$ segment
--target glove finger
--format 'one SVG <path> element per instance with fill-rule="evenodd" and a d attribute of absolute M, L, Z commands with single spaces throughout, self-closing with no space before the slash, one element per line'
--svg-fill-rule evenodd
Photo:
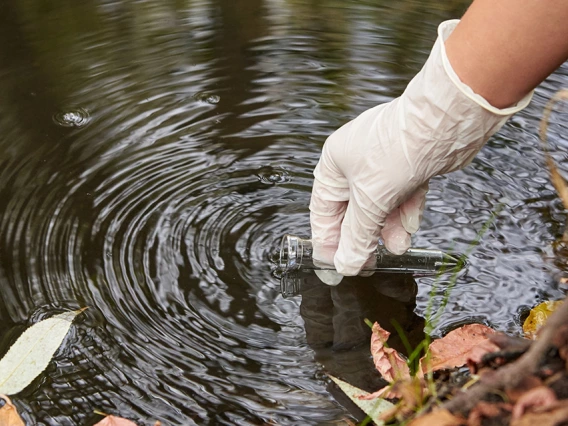
<path fill-rule="evenodd" d="M 407 232 L 402 223 L 401 216 L 401 212 L 400 208 L 395 208 L 387 217 L 381 233 L 385 246 L 391 253 L 399 255 L 407 251 L 410 246 L 411 238 L 411 234 Z"/>
<path fill-rule="evenodd" d="M 419 229 L 422 218 L 426 200 L 426 195 L 428 191 L 428 181 L 421 186 L 404 202 L 400 206 L 400 214 L 402 225 L 408 233 L 413 234 Z"/>
<path fill-rule="evenodd" d="M 314 271 L 317 277 L 325 284 L 331 286 L 335 286 L 339 284 L 342 280 L 343 276 L 337 273 L 336 271 L 332 270 L 316 270 Z"/>
<path fill-rule="evenodd" d="M 371 261 L 372 256 L 377 247 L 380 231 L 386 215 L 381 211 L 377 213 L 369 209 L 363 208 L 361 201 L 366 199 L 366 195 L 362 193 L 352 192 L 341 227 L 341 236 L 338 249 L 334 261 L 335 265 L 338 272 L 343 275 L 353 276 L 358 274 L 366 263 Z"/>
<path fill-rule="evenodd" d="M 310 204 L 310 219 L 312 235 L 313 253 L 314 262 L 329 265 L 333 265 L 333 259 L 339 243 L 341 231 L 341 225 L 347 205 L 347 195 L 348 189 L 333 187 L 326 185 L 317 179 L 315 179 Z"/>

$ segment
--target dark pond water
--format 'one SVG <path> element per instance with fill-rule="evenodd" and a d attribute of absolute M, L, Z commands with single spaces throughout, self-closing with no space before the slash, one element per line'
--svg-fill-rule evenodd
<path fill-rule="evenodd" d="M 397 97 L 427 57 L 439 21 L 460 16 L 469 2 L 345 0 L 164 0 L 132 1 L 1 0 L 0 9 L 0 355 L 29 324 L 67 309 L 88 306 L 44 375 L 13 400 L 30 425 L 89 425 L 97 420 L 93 410 L 117 414 L 148 425 L 159 419 L 166 425 L 340 424 L 356 413 L 329 382 L 328 371 L 371 391 L 380 385 L 369 361 L 367 318 L 389 325 L 395 318 L 414 342 L 420 340 L 434 279 L 396 276 L 349 279 L 332 290 L 311 277 L 303 283 L 300 297 L 282 298 L 271 258 L 283 233 L 309 234 L 308 205 L 314 167 L 326 135 L 365 109 Z M 537 136 L 538 121 L 547 98 L 568 81 L 568 67 L 562 67 L 539 88 L 531 106 L 511 120 L 466 170 L 433 180 L 423 226 L 413 245 L 464 252 L 500 204 L 503 208 L 470 256 L 470 270 L 459 278 L 435 332 L 440 333 L 463 322 L 481 321 L 508 333 L 519 333 L 521 312 L 541 300 L 560 296 L 551 243 L 562 234 L 565 216 L 548 180 Z M 566 114 L 555 113 L 550 131 L 554 157 L 566 161 Z M 440 305 L 447 280 L 441 279 L 432 302 Z"/>

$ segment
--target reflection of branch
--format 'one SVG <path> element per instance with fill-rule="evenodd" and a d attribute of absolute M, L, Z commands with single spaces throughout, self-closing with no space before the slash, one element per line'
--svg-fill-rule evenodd
<path fill-rule="evenodd" d="M 491 394 L 501 393 L 504 389 L 513 388 L 520 384 L 525 378 L 537 372 L 538 368 L 552 345 L 553 338 L 557 330 L 563 325 L 568 323 L 568 303 L 563 303 L 548 319 L 545 325 L 542 328 L 538 340 L 532 343 L 528 351 L 515 362 L 505 365 L 492 373 L 482 376 L 479 382 L 467 391 L 457 395 L 457 396 L 443 405 L 443 407 L 454 413 L 468 414 L 471 409 L 480 401 Z"/>
<path fill-rule="evenodd" d="M 549 120 L 555 105 L 560 101 L 564 100 L 568 100 L 568 89 L 562 89 L 556 93 L 547 103 L 544 110 L 542 119 L 540 123 L 539 135 L 542 142 L 547 165 L 550 173 L 551 181 L 563 203 L 564 208 L 568 211 L 568 184 L 558 171 L 553 159 L 548 150 L 547 135 Z M 568 228 L 566 228 L 564 232 L 562 240 L 568 243 Z"/>

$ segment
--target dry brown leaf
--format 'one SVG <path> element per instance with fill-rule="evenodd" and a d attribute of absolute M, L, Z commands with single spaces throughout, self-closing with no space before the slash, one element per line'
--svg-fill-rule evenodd
<path fill-rule="evenodd" d="M 568 362 L 568 324 L 564 324 L 558 328 L 553 338 L 552 342 L 554 346 L 558 349 L 560 357 L 564 360 Z"/>
<path fill-rule="evenodd" d="M 409 426 L 462 426 L 466 425 L 465 420 L 455 416 L 448 411 L 443 409 L 440 409 L 419 417 L 411 421 L 408 425 Z"/>
<path fill-rule="evenodd" d="M 498 425 L 503 423 L 499 419 L 503 420 L 509 417 L 512 409 L 512 405 L 507 403 L 492 403 L 484 401 L 480 401 L 470 412 L 467 422 L 468 426 L 482 426 L 488 424 L 493 424 L 496 420 Z"/>
<path fill-rule="evenodd" d="M 425 398 L 428 392 L 427 387 L 421 379 L 414 377 L 413 379 L 397 382 L 395 386 L 396 390 L 401 393 L 401 399 L 406 407 L 413 409 L 417 408 L 421 405 Z"/>
<path fill-rule="evenodd" d="M 94 425 L 95 426 L 137 426 L 136 423 L 135 423 L 130 420 L 115 416 L 111 415 L 109 415 Z"/>
<path fill-rule="evenodd" d="M 544 410 L 539 410 L 536 412 L 527 413 L 519 419 L 514 420 L 509 424 L 512 426 L 557 426 L 565 423 L 568 419 L 568 400 L 563 400 Z"/>
<path fill-rule="evenodd" d="M 4 395 L 0 395 L 0 398 L 4 400 L 5 404 L 0 409 L 0 426 L 25 426 L 25 424 L 19 415 L 16 408 L 8 397 Z"/>
<path fill-rule="evenodd" d="M 396 389 L 396 386 L 392 386 L 392 384 L 390 384 L 370 394 L 360 398 L 360 399 L 371 400 L 378 398 L 382 398 L 391 399 L 400 398 L 402 397 L 402 393 Z"/>
<path fill-rule="evenodd" d="M 522 395 L 514 406 L 512 414 L 512 419 L 519 419 L 526 411 L 531 409 L 534 407 L 540 407 L 547 408 L 554 405 L 558 401 L 554 392 L 549 388 L 545 386 L 540 386 L 530 390 Z"/>
<path fill-rule="evenodd" d="M 429 359 L 425 356 L 420 359 L 420 370 L 424 373 L 444 369 L 448 369 L 465 365 L 469 359 L 474 363 L 478 363 L 485 354 L 499 350 L 499 348 L 486 337 L 488 334 L 497 333 L 493 329 L 481 324 L 469 324 L 452 331 L 442 338 L 434 341 L 430 344 L 429 351 Z"/>
<path fill-rule="evenodd" d="M 518 401 L 528 392 L 533 389 L 544 385 L 541 379 L 535 376 L 528 376 L 521 379 L 520 381 L 518 380 L 514 387 L 507 387 L 505 390 L 506 395 L 509 402 L 514 404 Z"/>
<path fill-rule="evenodd" d="M 406 362 L 396 350 L 385 346 L 390 333 L 384 329 L 376 322 L 375 322 L 372 329 L 371 346 L 371 351 L 375 366 L 384 379 L 390 382 L 397 380 L 408 379 L 410 378 L 410 371 Z"/>

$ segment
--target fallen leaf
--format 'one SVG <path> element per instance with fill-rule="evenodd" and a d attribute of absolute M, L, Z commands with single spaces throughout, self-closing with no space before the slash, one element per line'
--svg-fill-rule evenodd
<path fill-rule="evenodd" d="M 397 391 L 396 387 L 390 384 L 364 397 L 361 397 L 361 399 L 371 400 L 377 398 L 384 398 L 388 399 L 401 398 L 403 394 L 399 391 Z"/>
<path fill-rule="evenodd" d="M 95 426 L 137 426 L 136 423 L 135 423 L 130 420 L 115 416 L 111 415 L 109 415 L 94 425 Z"/>
<path fill-rule="evenodd" d="M 45 370 L 54 354 L 60 346 L 68 331 L 74 318 L 84 310 L 76 310 L 63 313 L 41 321 L 28 328 L 10 348 L 0 362 L 0 393 L 9 395 L 18 393 L 31 383 L 35 378 Z"/>
<path fill-rule="evenodd" d="M 530 375 L 516 381 L 515 385 L 512 387 L 507 386 L 505 390 L 507 401 L 515 405 L 526 393 L 535 388 L 543 386 L 543 381 L 538 377 Z"/>
<path fill-rule="evenodd" d="M 0 395 L 0 405 L 3 399 L 4 405 L 0 407 L 0 426 L 25 426 L 25 424 L 19 415 L 16 408 L 8 397 L 4 395 Z"/>
<path fill-rule="evenodd" d="M 547 301 L 538 305 L 531 309 L 529 315 L 523 324 L 523 330 L 526 337 L 530 339 L 536 339 L 537 333 L 540 328 L 545 324 L 548 318 L 560 305 L 563 301 Z"/>
<path fill-rule="evenodd" d="M 410 371 L 406 362 L 402 357 L 395 349 L 389 348 L 385 345 L 390 335 L 388 331 L 383 329 L 376 321 L 372 327 L 371 350 L 375 366 L 384 379 L 390 382 L 397 380 L 408 379 L 410 378 Z"/>
<path fill-rule="evenodd" d="M 568 324 L 564 324 L 557 329 L 553 338 L 552 343 L 558 350 L 560 357 L 566 361 L 568 361 Z"/>
<path fill-rule="evenodd" d="M 380 419 L 380 415 L 385 412 L 392 409 L 396 406 L 390 402 L 380 398 L 369 400 L 363 399 L 369 395 L 369 393 L 351 385 L 333 376 L 329 375 L 329 376 L 351 400 L 375 422 L 377 426 L 381 426 L 385 423 Z"/>
<path fill-rule="evenodd" d="M 466 422 L 462 419 L 453 415 L 448 410 L 440 409 L 419 417 L 418 417 L 410 422 L 407 426 L 461 426 L 466 425 Z"/>
<path fill-rule="evenodd" d="M 487 353 L 499 350 L 499 348 L 486 337 L 488 334 L 497 333 L 493 329 L 481 324 L 468 324 L 452 331 L 442 338 L 435 340 L 430 344 L 427 355 L 421 358 L 420 363 L 420 371 L 424 373 L 444 369 L 448 369 L 463 366 L 470 360 L 476 363 L 480 361 L 483 355 Z"/>
<path fill-rule="evenodd" d="M 568 418 L 568 401 L 562 400 L 555 405 L 543 410 L 539 410 L 536 412 L 527 413 L 519 419 L 514 420 L 509 424 L 512 426 L 557 426 L 563 424 Z"/>
<path fill-rule="evenodd" d="M 499 421 L 504 420 L 509 418 L 512 409 L 512 405 L 507 403 L 492 403 L 484 401 L 480 401 L 470 412 L 467 421 L 468 426 L 482 426 L 488 424 L 507 424 L 504 422 Z"/>
<path fill-rule="evenodd" d="M 549 388 L 545 386 L 540 386 L 530 390 L 522 395 L 514 406 L 512 416 L 513 420 L 518 419 L 527 411 L 535 407 L 542 407 L 547 408 L 554 405 L 557 401 L 555 393 Z"/>
<path fill-rule="evenodd" d="M 419 378 L 413 377 L 412 379 L 403 381 L 397 382 L 395 386 L 396 390 L 401 393 L 401 400 L 406 407 L 414 411 L 421 406 L 429 392 L 425 382 Z"/>

